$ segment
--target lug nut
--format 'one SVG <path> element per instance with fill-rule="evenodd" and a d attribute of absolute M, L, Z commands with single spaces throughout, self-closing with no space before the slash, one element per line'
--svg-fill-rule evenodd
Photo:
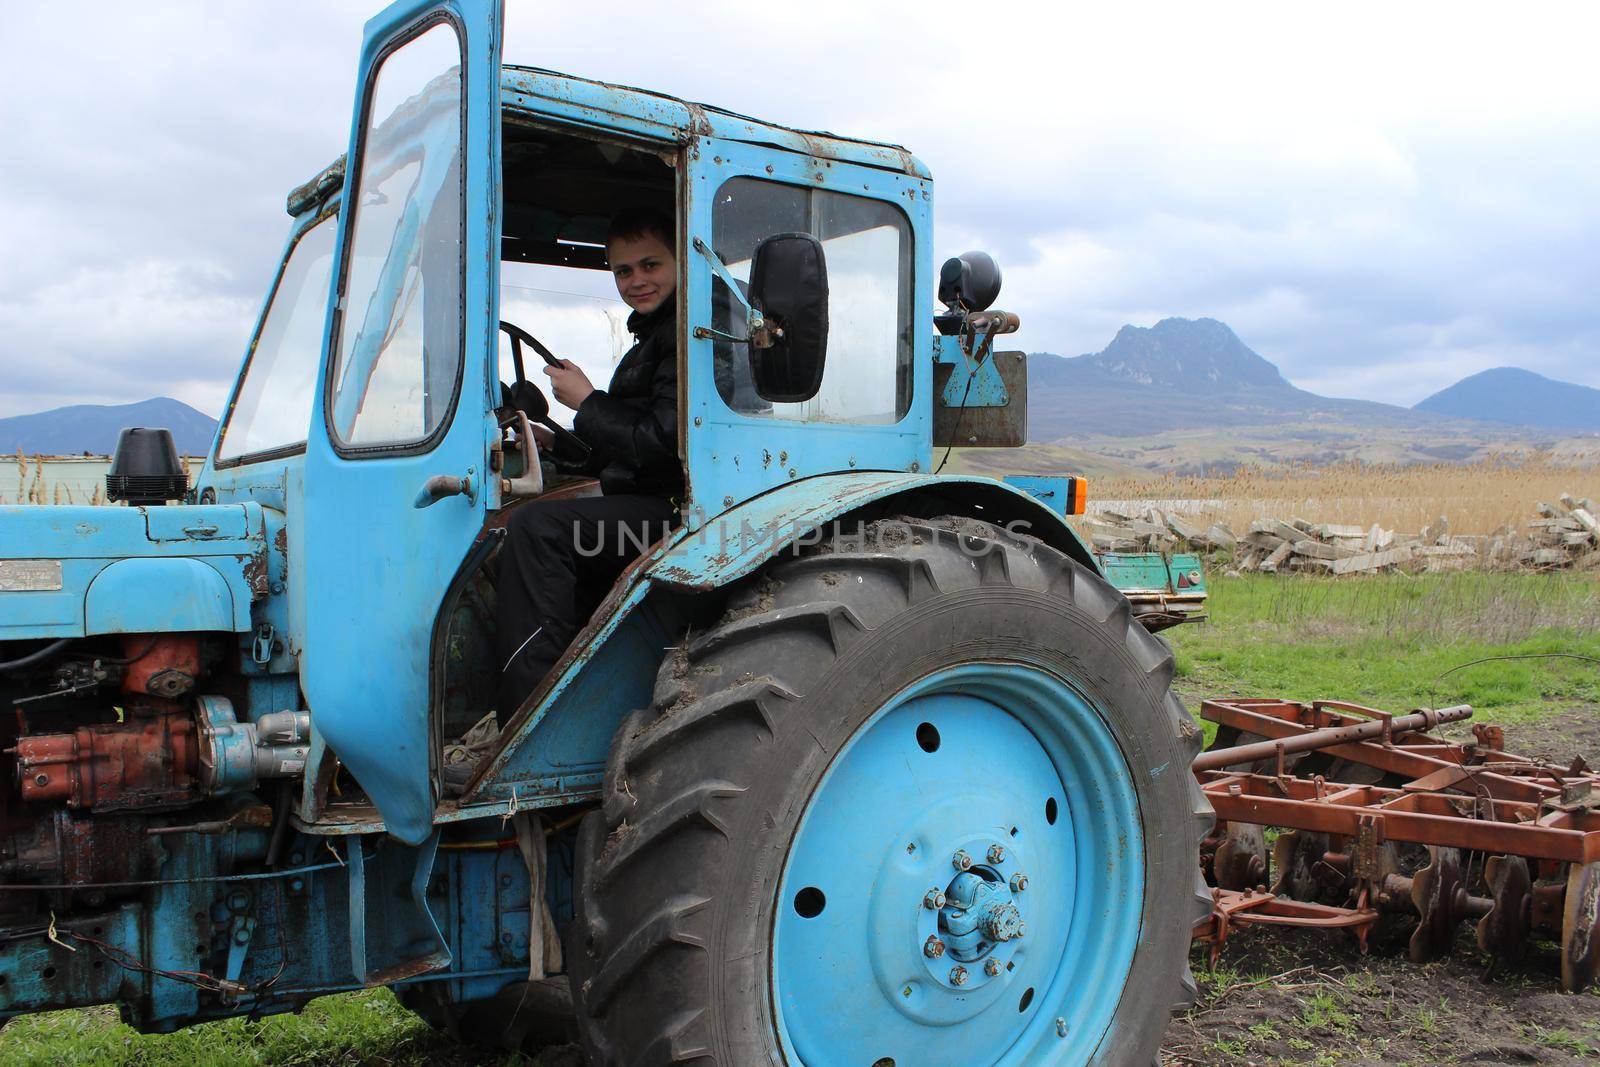
<path fill-rule="evenodd" d="M 991 958 L 984 965 L 985 974 L 989 977 L 997 977 L 1001 971 L 1001 965 L 997 959 Z"/>
<path fill-rule="evenodd" d="M 971 856 L 964 850 L 959 849 L 952 855 L 952 864 L 955 869 L 959 871 L 967 871 L 972 867 L 973 863 Z"/>
<path fill-rule="evenodd" d="M 946 903 L 946 898 L 944 892 L 936 887 L 928 890 L 923 899 L 923 905 L 926 909 L 933 910 L 938 910 L 944 907 Z"/>
<path fill-rule="evenodd" d="M 1018 925 L 1015 935 L 1015 939 L 1021 939 L 1025 937 L 1027 932 L 1027 926 L 1025 922 Z"/>
<path fill-rule="evenodd" d="M 1003 863 L 1006 855 L 1004 847 L 999 844 L 993 844 L 988 848 L 987 857 L 990 864 L 998 864 Z"/>
<path fill-rule="evenodd" d="M 1066 1038 L 1069 1029 L 1065 1018 L 1058 1017 L 1055 1021 L 1056 1034 L 1060 1038 Z"/>
<path fill-rule="evenodd" d="M 1028 879 L 1026 875 L 1020 872 L 1013 875 L 1009 882 L 1010 889 L 1014 892 L 1021 892 L 1027 889 L 1028 883 Z"/>
<path fill-rule="evenodd" d="M 928 958 L 935 959 L 941 958 L 944 954 L 946 950 L 945 944 L 937 936 L 930 936 L 925 942 L 923 946 L 924 953 Z"/>
<path fill-rule="evenodd" d="M 958 965 L 953 967 L 950 973 L 950 980 L 953 985 L 960 986 L 964 986 L 968 980 L 968 971 L 964 966 Z"/>

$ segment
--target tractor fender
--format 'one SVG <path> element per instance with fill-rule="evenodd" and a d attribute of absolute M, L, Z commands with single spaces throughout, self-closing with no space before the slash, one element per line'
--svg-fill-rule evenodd
<path fill-rule="evenodd" d="M 1059 514 L 1017 488 L 989 478 L 908 473 L 862 473 L 818 476 L 784 485 L 708 519 L 686 521 L 686 531 L 651 564 L 646 575 L 650 581 L 684 593 L 713 590 L 745 576 L 800 539 L 813 536 L 826 524 L 868 511 L 886 516 L 904 513 L 964 515 L 1031 535 L 1098 573 L 1102 570 L 1092 552 Z"/>
<path fill-rule="evenodd" d="M 248 600 L 242 622 L 236 620 L 234 597 L 223 574 L 199 559 L 179 557 L 159 558 L 125 558 L 112 563 L 95 576 L 85 595 L 85 634 L 191 631 L 232 631 L 249 629 Z"/>
<path fill-rule="evenodd" d="M 1100 574 L 1095 557 L 1058 514 L 1021 491 L 991 479 L 894 473 L 857 473 L 819 476 L 787 484 L 709 519 L 690 513 L 677 537 L 629 567 L 556 668 L 555 680 L 543 695 L 523 706 L 502 729 L 500 747 L 485 763 L 462 800 L 463 806 L 533 796 L 537 805 L 587 800 L 597 793 L 606 755 L 624 711 L 648 705 L 664 648 L 677 643 L 681 618 L 672 604 L 726 586 L 754 572 L 802 538 L 837 519 L 860 515 L 949 514 L 970 516 L 1003 527 L 1016 522 L 1015 531 L 1032 535 Z"/>

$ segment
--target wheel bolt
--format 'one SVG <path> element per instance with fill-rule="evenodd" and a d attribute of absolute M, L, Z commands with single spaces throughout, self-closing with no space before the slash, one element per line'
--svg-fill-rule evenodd
<path fill-rule="evenodd" d="M 952 855 L 952 864 L 955 869 L 959 871 L 967 871 L 972 867 L 973 863 L 971 856 L 964 850 L 959 849 Z"/>
<path fill-rule="evenodd" d="M 930 936 L 925 942 L 923 948 L 924 953 L 928 958 L 935 959 L 941 958 L 944 954 L 946 950 L 945 944 L 937 936 Z"/>
<path fill-rule="evenodd" d="M 1006 855 L 1004 847 L 999 844 L 993 844 L 988 848 L 987 857 L 990 864 L 998 864 L 1003 863 Z"/>
<path fill-rule="evenodd" d="M 1027 932 L 1027 926 L 1025 922 L 1018 924 L 1015 936 L 1017 939 L 1021 939 L 1025 937 Z"/>
<path fill-rule="evenodd" d="M 1026 875 L 1019 872 L 1012 876 L 1009 883 L 1010 889 L 1014 892 L 1021 892 L 1027 889 L 1028 883 L 1028 879 Z"/>
<path fill-rule="evenodd" d="M 964 966 L 958 965 L 953 967 L 950 973 L 950 980 L 953 985 L 960 986 L 964 986 L 968 980 L 968 971 Z"/>
<path fill-rule="evenodd" d="M 985 962 L 984 970 L 986 975 L 992 978 L 998 976 L 1001 971 L 1001 965 L 997 959 L 991 958 Z"/>
<path fill-rule="evenodd" d="M 928 890 L 923 899 L 923 905 L 926 909 L 933 910 L 938 910 L 944 907 L 946 903 L 946 898 L 944 892 L 936 887 Z"/>

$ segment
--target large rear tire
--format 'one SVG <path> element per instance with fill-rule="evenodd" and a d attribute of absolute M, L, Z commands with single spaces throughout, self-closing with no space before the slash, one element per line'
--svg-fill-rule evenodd
<path fill-rule="evenodd" d="M 1134 621 L 1127 600 L 1097 575 L 1046 546 L 964 518 L 881 523 L 770 567 L 731 599 L 724 619 L 664 663 L 652 707 L 625 718 L 611 748 L 603 808 L 585 819 L 578 842 L 577 911 L 568 958 L 584 1045 L 594 1065 L 868 1065 L 1152 1063 L 1172 1008 L 1193 1000 L 1187 957 L 1193 924 L 1209 907 L 1196 856 L 1212 817 L 1188 769 L 1202 736 L 1171 691 L 1171 651 Z"/>

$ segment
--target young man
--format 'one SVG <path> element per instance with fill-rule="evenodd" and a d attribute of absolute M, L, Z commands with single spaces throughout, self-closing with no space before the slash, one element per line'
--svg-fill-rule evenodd
<path fill-rule="evenodd" d="M 560 442 L 541 426 L 533 428 L 540 448 L 561 470 L 598 476 L 603 493 L 599 497 L 527 502 L 513 511 L 499 558 L 497 601 L 499 660 L 503 664 L 498 709 L 502 727 L 550 670 L 623 569 L 674 524 L 685 481 L 678 453 L 678 412 L 676 300 L 677 276 L 672 219 L 656 211 L 628 210 L 613 218 L 606 241 L 608 260 L 621 298 L 633 310 L 627 323 L 637 342 L 621 359 L 606 390 L 596 389 L 580 368 L 568 361 L 545 369 L 556 401 L 576 411 L 573 430 L 593 451 L 586 455 Z"/>

